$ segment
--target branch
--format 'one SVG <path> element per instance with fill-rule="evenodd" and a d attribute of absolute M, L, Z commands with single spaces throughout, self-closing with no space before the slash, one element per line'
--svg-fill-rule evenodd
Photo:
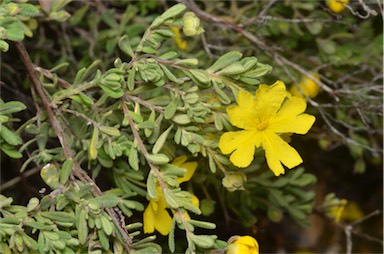
<path fill-rule="evenodd" d="M 101 196 L 103 195 L 101 191 L 94 181 L 86 174 L 75 159 L 73 155 L 70 147 L 66 138 L 63 130 L 51 107 L 51 102 L 41 84 L 35 72 L 34 66 L 24 46 L 21 42 L 15 42 L 16 47 L 20 57 L 29 75 L 32 82 L 34 88 L 37 92 L 43 103 L 43 105 L 47 112 L 49 119 L 63 149 L 64 155 L 66 160 L 73 159 L 73 164 L 72 173 L 84 183 L 87 184 L 92 184 L 93 187 L 92 192 L 95 196 Z M 129 252 L 131 249 L 132 240 L 125 229 L 124 229 L 119 217 L 115 211 L 111 208 L 106 208 L 106 210 L 111 217 L 123 238 L 124 240 L 123 247 Z"/>

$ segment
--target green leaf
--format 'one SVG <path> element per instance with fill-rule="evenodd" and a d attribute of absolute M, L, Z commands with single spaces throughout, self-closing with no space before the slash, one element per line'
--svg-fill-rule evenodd
<path fill-rule="evenodd" d="M 173 59 L 177 57 L 178 53 L 174 51 L 169 51 L 169 52 L 162 54 L 164 55 L 159 56 L 159 58 L 165 60 L 169 60 Z"/>
<path fill-rule="evenodd" d="M 215 163 L 213 158 L 211 154 L 208 154 L 209 163 L 209 167 L 212 173 L 215 173 L 216 171 L 216 163 Z"/>
<path fill-rule="evenodd" d="M 111 136 L 118 136 L 120 135 L 120 131 L 116 128 L 107 126 L 99 126 L 100 131 L 101 131 Z"/>
<path fill-rule="evenodd" d="M 283 194 L 280 190 L 271 189 L 269 192 L 268 198 L 270 201 L 275 203 L 276 205 L 284 207 L 288 207 L 289 205 L 285 198 Z"/>
<path fill-rule="evenodd" d="M 163 189 L 163 194 L 166 201 L 169 206 L 170 207 L 174 209 L 178 208 L 179 207 L 180 207 L 179 203 L 178 203 L 174 193 L 170 190 L 169 189 L 165 189 L 164 191 Z"/>
<path fill-rule="evenodd" d="M 97 205 L 101 207 L 108 207 L 108 208 L 117 206 L 120 200 L 118 199 L 120 198 L 114 195 L 101 195 L 103 196 L 96 197 L 88 200 L 90 205 Z"/>
<path fill-rule="evenodd" d="M 124 95 L 124 91 L 121 89 L 112 89 L 109 87 L 105 85 L 100 84 L 99 86 L 100 86 L 105 93 L 109 96 L 113 98 L 119 98 L 123 96 Z"/>
<path fill-rule="evenodd" d="M 128 78 L 127 82 L 128 88 L 130 91 L 133 91 L 135 86 L 135 78 L 136 72 L 135 68 L 132 68 L 132 69 L 128 71 Z"/>
<path fill-rule="evenodd" d="M 179 60 L 174 62 L 174 64 L 187 67 L 192 67 L 197 66 L 199 62 L 198 63 L 198 59 L 194 58 L 187 58 L 189 59 L 185 59 Z"/>
<path fill-rule="evenodd" d="M 155 121 L 147 120 L 148 121 L 144 121 L 138 124 L 137 125 L 138 128 L 141 129 L 152 129 L 156 127 L 157 126 Z"/>
<path fill-rule="evenodd" d="M 8 19 L 1 22 L 0 21 L 0 25 L 4 27 L 7 31 L 7 37 L 6 39 L 13 41 L 20 41 L 24 39 L 24 29 L 22 24 L 21 21 L 20 21 L 16 19 Z"/>
<path fill-rule="evenodd" d="M 198 246 L 205 249 L 211 248 L 214 246 L 215 242 L 216 236 L 208 235 L 199 235 L 191 234 L 189 235 L 192 241 Z"/>
<path fill-rule="evenodd" d="M 35 240 L 31 237 L 26 234 L 22 234 L 22 237 L 23 241 L 28 248 L 33 250 L 37 250 L 38 248 L 38 244 L 36 240 Z"/>
<path fill-rule="evenodd" d="M 169 175 L 175 177 L 173 176 L 179 177 L 183 177 L 185 175 L 186 171 L 186 169 L 179 167 L 173 164 L 166 164 L 161 166 L 162 174 L 165 175 Z"/>
<path fill-rule="evenodd" d="M 87 240 L 88 234 L 88 227 L 86 217 L 86 211 L 85 209 L 81 209 L 79 213 L 79 219 L 78 217 L 79 222 L 78 229 L 78 237 L 80 244 L 85 244 Z"/>
<path fill-rule="evenodd" d="M 14 146 L 22 144 L 22 140 L 19 136 L 5 126 L 3 125 L 1 126 L 0 127 L 0 136 L 9 144 Z"/>
<path fill-rule="evenodd" d="M 140 123 L 143 122 L 143 117 L 139 114 L 132 111 L 129 111 L 129 114 L 134 122 L 136 123 Z"/>
<path fill-rule="evenodd" d="M 220 89 L 217 83 L 218 82 L 213 82 L 213 87 L 215 91 L 218 95 L 220 100 L 223 104 L 229 104 L 231 103 L 231 99 L 229 97 L 224 91 Z"/>
<path fill-rule="evenodd" d="M 27 211 L 30 212 L 37 208 L 39 204 L 39 199 L 35 197 L 34 197 L 30 199 L 27 206 Z M 1 203 L 0 206 L 1 208 Z"/>
<path fill-rule="evenodd" d="M 15 150 L 11 147 L 6 147 L 5 143 L 4 145 L 1 146 L 1 150 L 8 156 L 12 158 L 17 159 L 22 158 L 23 155 L 20 152 Z"/>
<path fill-rule="evenodd" d="M 179 3 L 179 4 L 174 5 L 165 11 L 160 17 L 162 17 L 164 20 L 169 19 L 180 14 L 181 13 L 186 9 L 186 6 L 183 4 Z"/>
<path fill-rule="evenodd" d="M 101 222 L 102 228 L 106 235 L 107 234 L 108 236 L 112 235 L 114 228 L 114 226 L 112 222 L 108 220 L 105 216 L 101 216 Z"/>
<path fill-rule="evenodd" d="M 74 223 L 75 219 L 75 217 L 73 214 L 65 212 L 57 211 L 49 211 L 45 212 L 41 212 L 41 214 L 42 216 L 51 220 L 55 222 L 61 222 L 70 223 Z"/>
<path fill-rule="evenodd" d="M 193 219 L 189 220 L 188 219 L 188 223 L 192 224 L 191 225 L 206 229 L 215 229 L 216 227 L 217 226 L 213 223 L 203 221 L 191 220 Z"/>
<path fill-rule="evenodd" d="M 208 70 L 210 72 L 215 72 L 227 66 L 236 62 L 241 59 L 242 55 L 243 54 L 237 51 L 230 51 L 222 56 L 218 59 L 216 61 Z"/>
<path fill-rule="evenodd" d="M 98 236 L 100 243 L 101 247 L 105 250 L 109 250 L 110 248 L 109 240 L 105 233 L 101 230 L 98 230 Z"/>
<path fill-rule="evenodd" d="M 130 41 L 128 35 L 124 35 L 119 41 L 118 44 L 119 48 L 130 57 L 134 57 L 134 52 L 131 46 Z"/>
<path fill-rule="evenodd" d="M 7 52 L 9 49 L 9 44 L 5 41 L 1 39 L 0 40 L 0 50 L 4 52 Z"/>
<path fill-rule="evenodd" d="M 168 163 L 171 160 L 164 154 L 148 154 L 146 158 L 148 159 L 148 161 L 154 164 L 156 164 L 160 165 Z"/>
<path fill-rule="evenodd" d="M 175 250 L 175 237 L 174 233 L 175 229 L 175 218 L 174 216 L 170 227 L 170 231 L 168 237 L 168 246 L 171 252 L 173 253 Z"/>
<path fill-rule="evenodd" d="M 40 172 L 41 177 L 46 184 L 53 189 L 59 188 L 60 187 L 59 178 L 60 174 L 59 174 L 58 170 L 54 164 L 51 164 L 49 163 L 42 168 Z"/>
<path fill-rule="evenodd" d="M 311 185 L 315 183 L 316 183 L 317 178 L 313 175 L 308 173 L 304 173 L 300 178 L 294 181 L 290 181 L 291 184 L 294 185 L 302 187 L 304 186 Z"/>
<path fill-rule="evenodd" d="M 89 155 L 92 160 L 96 159 L 98 154 L 98 147 L 99 133 L 99 129 L 95 126 L 93 130 L 93 132 L 91 140 L 89 147 Z"/>
<path fill-rule="evenodd" d="M 131 146 L 128 158 L 129 165 L 133 168 L 131 169 L 137 170 L 135 171 L 139 170 L 139 160 L 138 153 L 137 149 L 133 146 Z"/>
<path fill-rule="evenodd" d="M 180 99 L 179 100 L 179 96 L 174 96 L 169 104 L 165 107 L 164 114 L 164 118 L 168 120 L 172 118 L 176 112 L 177 111 L 177 107 Z"/>
<path fill-rule="evenodd" d="M 22 16 L 33 17 L 39 15 L 39 9 L 33 5 L 31 4 L 23 3 L 21 3 L 18 5 L 21 10 L 21 11 L 17 14 Z"/>
<path fill-rule="evenodd" d="M 218 74 L 228 76 L 236 75 L 242 73 L 246 71 L 246 70 L 242 64 L 238 62 L 233 64 L 232 64 L 226 67 L 220 71 L 219 70 Z"/>
<path fill-rule="evenodd" d="M 62 184 L 66 184 L 66 182 L 67 182 L 71 172 L 72 172 L 73 161 L 72 157 L 71 159 L 69 159 L 64 162 L 60 172 L 60 183 Z"/>
<path fill-rule="evenodd" d="M 160 65 L 161 68 L 168 79 L 176 83 L 180 83 L 176 76 L 165 66 L 164 65 Z"/>
<path fill-rule="evenodd" d="M 148 176 L 147 181 L 147 188 L 148 196 L 152 199 L 153 199 L 157 198 L 158 195 L 157 190 L 157 179 L 155 175 L 151 171 Z"/>
<path fill-rule="evenodd" d="M 75 26 L 80 23 L 83 19 L 85 15 L 88 10 L 90 5 L 89 4 L 85 4 L 74 12 L 71 16 L 69 20 L 69 23 L 73 26 Z"/>
<path fill-rule="evenodd" d="M 0 109 L 0 114 L 3 115 L 10 114 L 21 111 L 26 109 L 26 106 L 22 103 L 18 101 L 8 101 L 10 102 L 2 103 L 0 104 L 1 108 Z"/>
<path fill-rule="evenodd" d="M 152 153 L 155 154 L 156 154 L 161 150 L 165 143 L 169 134 L 173 127 L 173 123 L 168 129 L 161 134 L 154 145 L 152 149 Z"/>
<path fill-rule="evenodd" d="M 210 82 L 210 77 L 208 73 L 204 70 L 198 69 L 190 69 L 189 71 L 196 79 L 202 83 L 207 84 Z"/>
<path fill-rule="evenodd" d="M 334 54 L 335 54 L 337 46 L 337 44 L 333 41 L 329 39 L 326 39 L 316 38 L 316 41 L 318 46 L 320 50 L 329 55 Z"/>
<path fill-rule="evenodd" d="M 176 123 L 181 125 L 185 125 L 191 123 L 191 121 L 187 114 L 177 114 L 179 115 L 175 115 L 172 119 L 172 121 Z"/>

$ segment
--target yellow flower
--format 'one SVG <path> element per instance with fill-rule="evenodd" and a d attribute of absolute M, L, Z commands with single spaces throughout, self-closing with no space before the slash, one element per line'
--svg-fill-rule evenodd
<path fill-rule="evenodd" d="M 339 222 L 344 211 L 346 204 L 347 206 L 348 201 L 346 199 L 343 199 L 339 200 L 338 204 L 333 205 L 335 206 L 330 207 L 328 213 L 329 213 L 329 217 L 333 218 L 336 223 L 338 223 Z"/>
<path fill-rule="evenodd" d="M 283 164 L 290 169 L 302 163 L 302 159 L 296 150 L 287 143 L 280 135 L 288 133 L 306 134 L 312 126 L 315 120 L 314 116 L 307 114 L 303 114 L 306 108 L 306 100 L 295 96 L 291 96 L 286 90 L 285 84 L 281 81 L 277 81 L 271 86 L 261 84 L 256 92 L 256 96 L 244 91 L 239 91 L 237 98 L 238 105 L 228 107 L 227 111 L 231 124 L 244 130 L 228 132 L 223 134 L 220 139 L 218 146 L 223 154 L 231 154 L 230 159 L 233 164 L 238 167 L 245 167 L 249 166 L 253 159 L 256 148 L 261 146 L 265 151 L 266 160 L 269 167 L 274 173 L 277 176 L 284 173 Z"/>
<path fill-rule="evenodd" d="M 345 7 L 349 2 L 349 0 L 326 0 L 326 4 L 331 11 L 335 13 L 339 13 L 345 9 Z"/>
<path fill-rule="evenodd" d="M 160 186 L 157 186 L 157 192 L 158 194 L 156 199 L 151 199 L 148 206 L 145 210 L 143 215 L 144 233 L 152 233 L 156 230 L 163 235 L 168 235 L 169 233 L 172 221 L 172 218 L 167 210 L 168 205 L 163 195 L 162 190 Z M 186 162 L 187 158 L 186 156 L 179 156 L 171 163 L 179 167 L 187 170 L 184 176 L 176 179 L 178 183 L 189 181 L 195 171 L 197 167 L 197 162 Z M 197 197 L 192 194 L 191 202 L 197 206 L 199 206 L 199 201 Z M 187 211 L 184 214 L 185 217 L 189 218 Z"/>
<path fill-rule="evenodd" d="M 170 27 L 171 31 L 173 31 L 175 35 L 174 40 L 176 44 L 176 45 L 180 50 L 185 51 L 187 49 L 188 45 L 187 41 L 183 40 L 182 35 L 181 37 L 180 29 L 177 27 Z"/>
<path fill-rule="evenodd" d="M 231 237 L 228 241 L 229 243 L 226 254 L 259 254 L 259 247 L 258 243 L 253 237 L 249 236 L 233 236 L 235 237 Z"/>
<path fill-rule="evenodd" d="M 293 85 L 290 90 L 290 93 L 295 96 L 303 97 L 303 95 L 310 97 L 308 98 L 313 98 L 317 96 L 319 92 L 320 88 L 320 87 L 317 83 L 307 76 L 303 76 L 300 81 L 298 85 Z M 310 76 L 314 79 L 318 81 L 320 81 L 320 76 L 316 73 L 311 73 Z M 300 89 L 297 89 L 299 85 Z"/>
<path fill-rule="evenodd" d="M 170 230 L 171 222 L 172 224 L 172 219 L 167 210 L 168 206 L 163 195 L 160 187 L 157 188 L 158 196 L 156 199 L 151 199 L 149 204 L 145 210 L 143 216 L 144 229 L 144 233 L 153 233 L 155 229 L 163 235 L 168 235 Z"/>
<path fill-rule="evenodd" d="M 351 222 L 356 221 L 364 217 L 364 214 L 357 202 L 353 201 L 349 201 L 346 205 L 342 213 L 341 212 L 340 220 L 343 221 L 347 221 Z"/>

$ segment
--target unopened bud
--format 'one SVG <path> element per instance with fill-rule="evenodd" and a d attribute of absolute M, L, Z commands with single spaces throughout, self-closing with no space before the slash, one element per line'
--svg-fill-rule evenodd
<path fill-rule="evenodd" d="M 195 36 L 205 31 L 200 26 L 200 19 L 192 12 L 186 12 L 183 17 L 183 23 L 184 21 L 183 29 L 183 33 L 187 36 Z"/>
<path fill-rule="evenodd" d="M 244 190 L 244 186 L 243 185 L 246 180 L 246 177 L 244 173 L 240 172 L 228 172 L 225 176 L 222 181 L 223 186 L 229 191 L 232 192 L 238 190 Z"/>

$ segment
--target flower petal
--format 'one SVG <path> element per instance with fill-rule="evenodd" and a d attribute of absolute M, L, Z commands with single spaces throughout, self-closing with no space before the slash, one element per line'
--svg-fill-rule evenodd
<path fill-rule="evenodd" d="M 170 230 L 171 222 L 172 224 L 172 219 L 167 210 L 167 204 L 163 195 L 160 190 L 157 199 L 151 199 L 149 204 L 145 210 L 143 214 L 143 222 L 144 226 L 143 227 L 144 233 L 153 233 L 155 229 L 163 235 L 168 235 Z"/>
<path fill-rule="evenodd" d="M 258 123 L 255 100 L 254 96 L 250 93 L 243 91 L 239 91 L 237 97 L 237 106 L 231 106 L 227 108 L 227 113 L 229 117 L 231 124 L 239 128 L 246 129 L 255 129 Z"/>
<path fill-rule="evenodd" d="M 182 183 L 190 180 L 194 173 L 198 165 L 198 163 L 196 162 L 187 162 L 180 165 L 178 166 L 181 168 L 187 169 L 183 177 L 180 177 L 175 180 L 179 183 Z"/>
<path fill-rule="evenodd" d="M 287 143 L 280 137 L 276 134 L 270 131 L 263 131 L 262 134 L 262 145 L 265 152 L 267 163 L 269 167 L 274 173 L 277 176 L 284 173 L 284 169 L 281 163 L 282 163 L 290 169 L 302 163 L 302 159 L 296 150 Z"/>
<path fill-rule="evenodd" d="M 276 133 L 289 133 L 306 134 L 311 128 L 315 121 L 315 117 L 311 115 L 307 114 L 302 114 L 306 108 L 306 101 L 301 98 L 293 96 L 286 101 L 276 115 L 269 120 L 269 124 L 268 129 Z"/>
<path fill-rule="evenodd" d="M 248 253 L 250 252 L 248 247 L 240 244 L 234 243 L 230 244 L 227 248 L 227 250 L 226 254 L 241 254 Z"/>
<path fill-rule="evenodd" d="M 187 156 L 185 155 L 181 155 L 183 156 L 180 156 L 174 159 L 172 163 L 174 165 L 180 167 L 183 163 L 187 161 Z"/>
<path fill-rule="evenodd" d="M 164 236 L 169 234 L 171 225 L 172 223 L 172 219 L 167 210 L 165 209 L 163 209 L 159 211 L 155 217 L 155 228 L 160 234 L 164 235 Z"/>
<path fill-rule="evenodd" d="M 153 233 L 155 229 L 155 217 L 154 212 L 152 209 L 151 204 L 149 204 L 145 210 L 143 214 L 143 227 L 144 233 Z"/>
<path fill-rule="evenodd" d="M 255 148 L 260 146 L 261 142 L 261 137 L 260 132 L 256 131 L 252 131 L 242 130 L 244 131 L 230 132 L 224 133 L 221 137 L 219 141 L 219 148 L 223 154 L 229 154 L 233 152 L 230 159 L 233 164 L 238 167 L 247 167 L 252 161 L 254 156 Z"/>
<path fill-rule="evenodd" d="M 259 121 L 262 122 L 269 119 L 272 116 L 276 114 L 284 100 L 287 97 L 288 93 L 286 90 L 285 84 L 281 81 L 277 81 L 271 86 L 261 84 L 256 92 L 256 106 L 255 110 L 257 113 Z"/>
<path fill-rule="evenodd" d="M 257 250 L 259 246 L 257 240 L 250 236 L 244 236 L 240 237 L 237 241 L 236 239 L 236 243 L 246 245 L 250 247 L 251 248 L 257 248 Z"/>

